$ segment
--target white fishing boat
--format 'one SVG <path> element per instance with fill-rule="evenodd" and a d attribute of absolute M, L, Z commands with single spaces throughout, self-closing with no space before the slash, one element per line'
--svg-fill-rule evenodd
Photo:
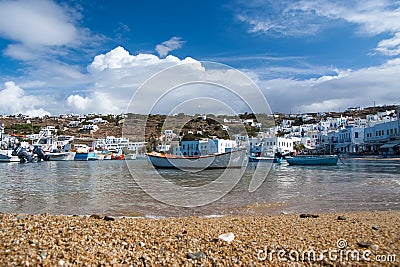
<path fill-rule="evenodd" d="M 50 153 L 45 153 L 45 155 L 49 156 L 49 160 L 52 161 L 70 161 L 74 160 L 76 152 L 48 152 Z"/>
<path fill-rule="evenodd" d="M 20 160 L 18 156 L 13 156 L 12 154 L 12 150 L 0 150 L 0 162 L 20 162 Z"/>
<path fill-rule="evenodd" d="M 224 153 L 213 154 L 201 156 L 181 156 L 165 154 L 157 153 L 156 152 L 148 153 L 147 156 L 148 161 L 156 168 L 168 168 L 191 169 L 205 169 L 228 168 L 241 168 L 246 158 L 246 149 L 239 149 Z"/>

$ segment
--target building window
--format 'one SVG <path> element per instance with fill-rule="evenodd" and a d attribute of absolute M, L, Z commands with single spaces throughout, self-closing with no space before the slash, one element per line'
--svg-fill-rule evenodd
<path fill-rule="evenodd" d="M 358 132 L 355 132 L 355 138 L 358 138 L 359 134 Z"/>

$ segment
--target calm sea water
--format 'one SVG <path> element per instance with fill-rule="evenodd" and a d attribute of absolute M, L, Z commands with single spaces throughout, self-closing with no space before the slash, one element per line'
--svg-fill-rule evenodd
<path fill-rule="evenodd" d="M 303 166 L 273 165 L 270 171 L 267 165 L 264 170 L 268 175 L 260 187 L 253 193 L 248 192 L 248 187 L 256 165 L 249 165 L 242 178 L 228 194 L 211 204 L 192 208 L 184 208 L 168 205 L 154 199 L 141 189 L 129 171 L 125 161 L 98 161 L 80 162 L 76 161 L 42 162 L 36 164 L 0 163 L 0 212 L 40 214 L 40 213 L 85 215 L 94 213 L 121 216 L 172 216 L 234 214 L 265 214 L 286 212 L 290 213 L 299 212 L 361 211 L 376 210 L 400 210 L 400 160 L 361 160 L 351 159 L 334 166 Z M 206 185 L 221 174 L 222 170 L 210 170 L 194 173 L 190 173 L 177 170 L 160 170 L 159 173 L 167 180 L 177 185 L 189 187 Z M 159 191 L 173 199 L 179 199 L 179 193 L 167 189 L 153 179 L 153 171 L 145 160 L 129 161 L 129 167 L 135 177 L 145 181 L 155 192 Z M 200 195 L 192 194 L 194 199 L 203 197 Z"/>

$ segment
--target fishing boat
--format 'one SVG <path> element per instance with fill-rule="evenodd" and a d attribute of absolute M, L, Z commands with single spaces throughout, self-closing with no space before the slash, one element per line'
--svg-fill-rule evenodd
<path fill-rule="evenodd" d="M 123 160 L 125 158 L 124 154 L 112 154 L 111 157 L 112 160 Z"/>
<path fill-rule="evenodd" d="M 93 151 L 89 151 L 91 152 L 88 152 L 87 160 L 91 161 L 96 160 L 100 159 L 99 158 L 97 153 Z"/>
<path fill-rule="evenodd" d="M 76 152 L 74 159 L 76 161 L 86 161 L 88 160 L 90 147 L 84 144 L 75 144 L 74 147 L 74 152 Z"/>
<path fill-rule="evenodd" d="M 283 158 L 274 157 L 258 156 L 249 156 L 249 162 L 264 162 L 281 163 L 283 159 Z"/>
<path fill-rule="evenodd" d="M 286 159 L 289 165 L 336 165 L 338 161 L 339 157 L 336 155 L 313 155 L 311 156 L 299 156 L 287 158 Z"/>
<path fill-rule="evenodd" d="M 49 160 L 52 161 L 69 161 L 74 160 L 76 152 L 47 152 L 49 153 L 45 153 L 45 155 L 49 156 Z"/>
<path fill-rule="evenodd" d="M 12 154 L 12 150 L 2 150 L 4 149 L 0 150 L 0 162 L 20 162 L 20 160 L 18 156 L 13 156 Z"/>
<path fill-rule="evenodd" d="M 250 155 L 249 158 L 249 162 L 267 162 L 278 163 L 282 163 L 282 161 L 285 157 L 279 152 L 278 152 L 274 154 L 276 155 L 270 155 L 272 156 L 266 155 L 267 156 L 255 155 Z"/>
<path fill-rule="evenodd" d="M 241 168 L 245 159 L 246 155 L 246 149 L 240 149 L 238 150 L 233 150 L 229 152 L 199 156 L 182 156 L 166 154 L 158 153 L 154 152 L 150 153 L 147 153 L 147 159 L 154 167 L 159 168 L 168 168 L 191 169 L 206 169 L 229 168 Z"/>
<path fill-rule="evenodd" d="M 274 158 L 274 157 L 257 156 L 256 156 L 249 156 L 249 162 L 261 162 L 259 161 L 266 162 L 273 162 Z"/>

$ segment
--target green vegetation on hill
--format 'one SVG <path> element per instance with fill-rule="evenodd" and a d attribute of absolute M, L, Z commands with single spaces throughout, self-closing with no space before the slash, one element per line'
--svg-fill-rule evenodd
<path fill-rule="evenodd" d="M 5 132 L 11 134 L 19 134 L 24 135 L 31 134 L 35 134 L 39 133 L 40 129 L 40 127 L 36 125 L 24 123 L 19 123 L 15 124 L 12 124 L 5 127 Z"/>

